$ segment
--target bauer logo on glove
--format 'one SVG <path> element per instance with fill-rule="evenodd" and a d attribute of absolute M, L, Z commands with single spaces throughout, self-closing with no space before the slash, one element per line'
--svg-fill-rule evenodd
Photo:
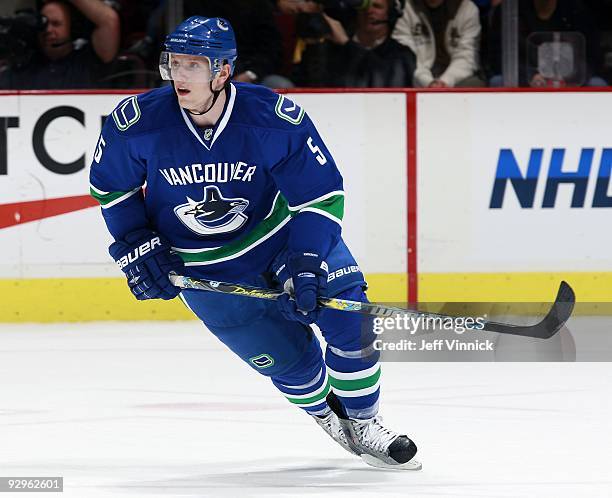
<path fill-rule="evenodd" d="M 123 239 L 115 242 L 109 247 L 109 252 L 126 276 L 130 290 L 138 300 L 155 299 L 172 299 L 180 293 L 180 289 L 174 286 L 167 277 L 170 272 L 179 272 L 184 266 L 180 257 L 172 251 L 169 243 L 160 235 L 149 229 L 139 229 L 125 235 Z"/>
<path fill-rule="evenodd" d="M 157 247 L 162 245 L 159 237 L 154 237 L 154 238 L 146 242 L 135 249 L 120 259 L 116 261 L 120 269 L 123 269 L 131 263 L 135 262 L 139 257 L 143 256 L 149 252 Z"/>

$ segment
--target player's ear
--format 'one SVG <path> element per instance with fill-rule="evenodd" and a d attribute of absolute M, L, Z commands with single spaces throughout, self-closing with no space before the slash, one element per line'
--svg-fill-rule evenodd
<path fill-rule="evenodd" d="M 215 84 L 216 90 L 223 88 L 228 80 L 230 79 L 231 73 L 231 66 L 228 64 L 224 64 L 221 70 L 215 79 Z"/>

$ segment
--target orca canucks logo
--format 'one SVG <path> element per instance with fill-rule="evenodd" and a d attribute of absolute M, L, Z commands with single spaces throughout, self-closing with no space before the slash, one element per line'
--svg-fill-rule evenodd
<path fill-rule="evenodd" d="M 249 201 L 243 198 L 224 198 L 217 186 L 206 186 L 204 190 L 203 200 L 195 201 L 187 196 L 187 203 L 175 207 L 174 211 L 179 220 L 188 228 L 199 235 L 215 235 L 232 232 L 243 226 L 249 218 L 242 212 L 249 206 Z"/>

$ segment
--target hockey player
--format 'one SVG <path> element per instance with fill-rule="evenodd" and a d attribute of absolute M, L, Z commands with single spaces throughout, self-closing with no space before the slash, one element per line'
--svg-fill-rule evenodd
<path fill-rule="evenodd" d="M 418 449 L 408 437 L 385 428 L 377 416 L 380 378 L 379 354 L 361 334 L 361 316 L 317 307 L 320 295 L 366 301 L 364 277 L 341 237 L 344 195 L 342 178 L 330 153 L 304 110 L 287 98 L 260 86 L 229 82 L 237 55 L 233 29 L 225 19 L 192 17 L 180 24 L 166 39 L 160 62 L 161 76 L 173 84 L 122 101 L 105 122 L 95 153 L 90 172 L 91 194 L 100 202 L 104 219 L 115 241 L 108 250 L 127 277 L 128 286 L 137 299 L 171 299 L 179 295 L 207 328 L 254 369 L 267 376 L 290 402 L 305 411 L 337 442 L 350 452 L 360 456 L 371 465 L 389 468 L 420 469 L 420 464 L 413 459 Z M 282 287 L 286 292 L 277 302 L 176 288 L 168 280 L 169 271 L 207 279 Z M 316 322 L 328 344 L 324 360 L 321 348 L 309 325 Z"/>

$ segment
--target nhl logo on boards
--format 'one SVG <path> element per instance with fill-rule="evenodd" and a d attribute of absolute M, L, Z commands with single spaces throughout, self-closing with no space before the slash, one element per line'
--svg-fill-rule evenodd
<path fill-rule="evenodd" d="M 224 197 L 217 186 L 206 186 L 204 190 L 203 198 L 200 202 L 187 197 L 188 202 L 175 207 L 174 212 L 180 221 L 189 229 L 199 235 L 217 235 L 232 232 L 242 227 L 249 217 L 242 213 L 249 206 L 249 201 L 243 198 L 228 198 Z"/>

